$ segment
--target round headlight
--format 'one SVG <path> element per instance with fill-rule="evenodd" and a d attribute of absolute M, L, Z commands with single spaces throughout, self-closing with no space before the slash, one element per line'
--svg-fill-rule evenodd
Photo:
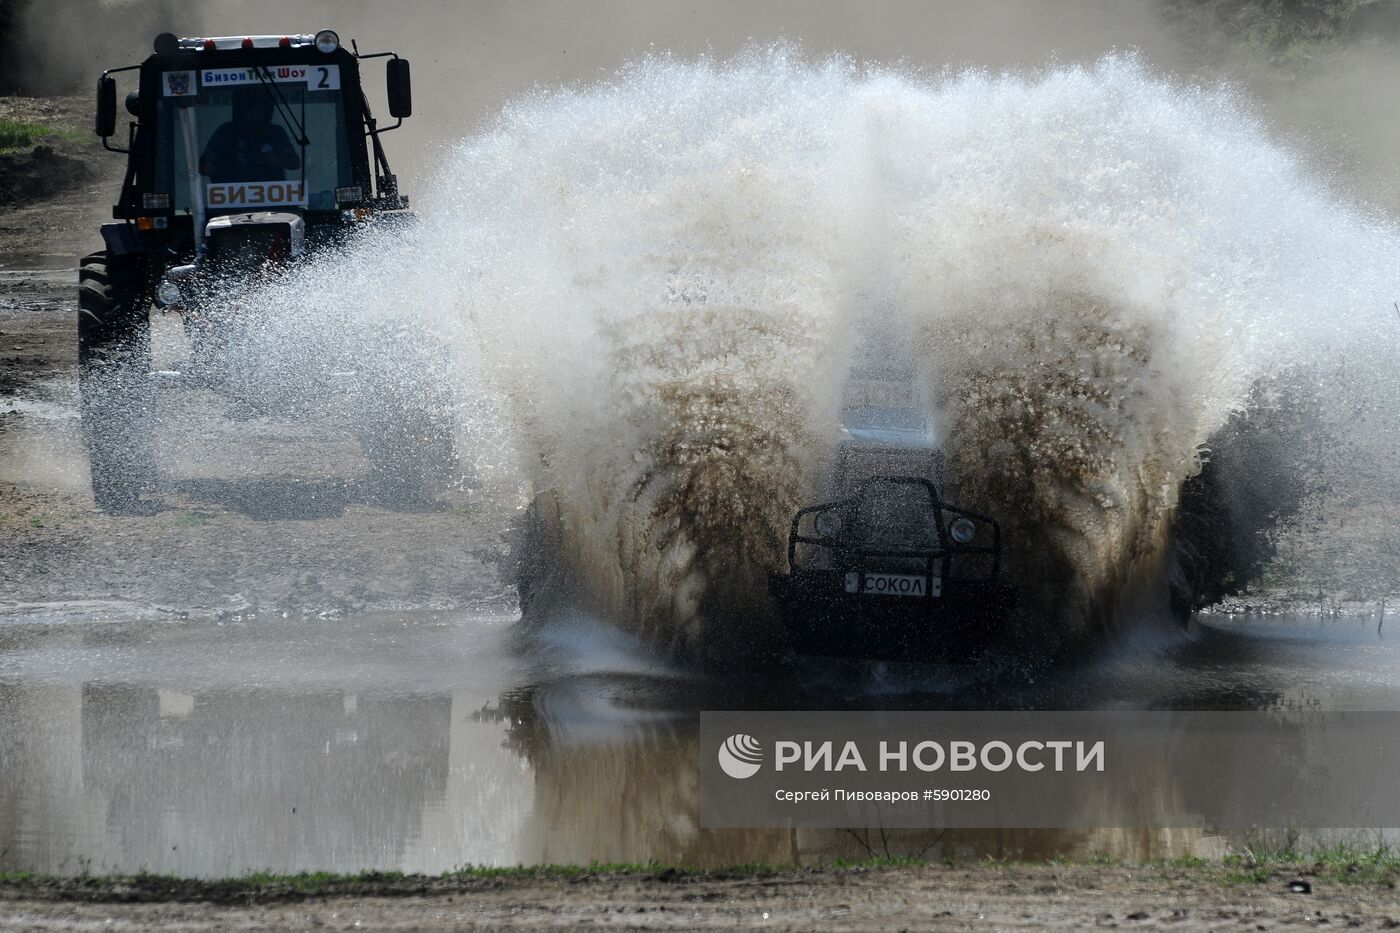
<path fill-rule="evenodd" d="M 952 522 L 949 527 L 949 533 L 954 542 L 963 545 L 970 544 L 976 536 L 976 525 L 970 520 L 964 517 Z"/>
<path fill-rule="evenodd" d="M 174 282 L 168 279 L 162 279 L 157 288 L 156 298 L 158 303 L 163 306 L 173 306 L 182 303 L 182 295 L 179 286 Z"/>
<path fill-rule="evenodd" d="M 315 44 L 318 50 L 324 54 L 330 54 L 334 52 L 338 49 L 340 44 L 338 34 L 332 30 L 326 29 L 317 33 L 315 37 Z"/>
<path fill-rule="evenodd" d="M 817 513 L 815 520 L 815 529 L 820 536 L 829 538 L 838 536 L 843 530 L 844 522 L 839 512 L 832 510 Z"/>

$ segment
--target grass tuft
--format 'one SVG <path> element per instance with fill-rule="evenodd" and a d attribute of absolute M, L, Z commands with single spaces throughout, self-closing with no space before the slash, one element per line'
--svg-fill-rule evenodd
<path fill-rule="evenodd" d="M 76 138 L 76 134 L 70 131 L 52 128 L 47 126 L 10 119 L 0 118 L 0 152 L 26 148 L 46 138 L 56 137 L 68 140 Z"/>

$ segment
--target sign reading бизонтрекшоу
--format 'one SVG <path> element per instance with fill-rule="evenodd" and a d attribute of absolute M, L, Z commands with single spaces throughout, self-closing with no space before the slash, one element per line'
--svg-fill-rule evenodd
<path fill-rule="evenodd" d="M 1400 712 L 1113 712 L 702 712 L 700 724 L 700 822 L 706 828 L 813 827 L 935 827 L 994 828 L 1199 827 L 1221 829 L 1260 827 L 1400 827 Z"/>

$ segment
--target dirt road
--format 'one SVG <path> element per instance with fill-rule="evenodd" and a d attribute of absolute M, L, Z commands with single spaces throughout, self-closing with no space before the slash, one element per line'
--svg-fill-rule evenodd
<path fill-rule="evenodd" d="M 1400 900 L 1391 882 L 1355 884 L 1313 877 L 1311 894 L 1289 893 L 1290 873 L 1276 871 L 1266 882 L 1227 882 L 1218 869 L 1104 866 L 981 866 L 806 870 L 750 874 L 598 874 L 575 878 L 511 877 L 452 880 L 414 879 L 360 884 L 360 893 L 308 896 L 271 892 L 261 895 L 214 885 L 152 882 L 149 886 L 74 883 L 49 891 L 20 884 L 0 885 L 0 929 L 306 929 L 548 929 L 586 926 L 619 929 L 759 928 L 777 930 L 841 930 L 1082 929 L 1086 928 L 1263 930 L 1303 927 L 1390 929 L 1400 927 Z"/>

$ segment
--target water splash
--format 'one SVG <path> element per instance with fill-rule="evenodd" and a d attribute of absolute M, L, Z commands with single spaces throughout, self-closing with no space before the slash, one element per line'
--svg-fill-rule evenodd
<path fill-rule="evenodd" d="M 813 63 L 784 46 L 721 62 L 649 57 L 595 87 L 541 91 L 508 107 L 488 129 L 458 146 L 439 177 L 420 231 L 374 247 L 400 274 L 395 302 L 449 315 L 472 370 L 495 394 L 521 469 L 535 491 L 547 493 L 559 552 L 590 607 L 682 654 L 730 651 L 772 632 L 765 574 L 780 567 L 789 516 L 819 489 L 858 330 L 876 317 L 912 351 L 930 391 L 960 500 L 1009 524 L 1011 571 L 1027 584 L 1039 618 L 1081 633 L 1104 623 L 1124 585 L 1158 567 L 1180 482 L 1197 467 L 1197 451 L 1263 373 L 1329 353 L 1385 358 L 1371 338 L 1400 288 L 1400 239 L 1393 227 L 1338 202 L 1228 89 L 1193 88 L 1164 79 L 1132 55 L 1030 74 L 948 73 L 935 76 L 861 67 L 839 58 Z"/>

